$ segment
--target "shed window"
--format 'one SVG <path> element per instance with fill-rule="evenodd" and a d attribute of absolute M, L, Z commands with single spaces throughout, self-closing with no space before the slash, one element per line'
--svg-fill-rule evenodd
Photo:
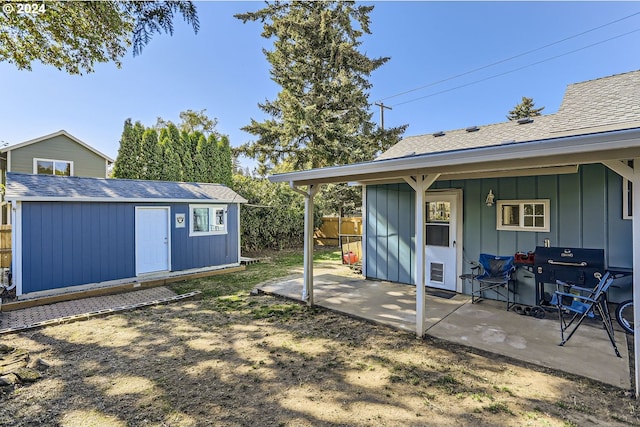
<path fill-rule="evenodd" d="M 227 234 L 226 222 L 227 207 L 224 205 L 190 205 L 190 236 L 212 235 L 219 234 Z"/>
<path fill-rule="evenodd" d="M 497 202 L 497 229 L 502 230 L 525 231 L 548 232 L 550 228 L 549 213 L 549 199 L 542 199 L 540 200 L 501 200 Z"/>
<path fill-rule="evenodd" d="M 73 176 L 73 162 L 64 160 L 42 159 L 34 158 L 34 167 L 33 174 L 41 174 L 63 176 Z"/>

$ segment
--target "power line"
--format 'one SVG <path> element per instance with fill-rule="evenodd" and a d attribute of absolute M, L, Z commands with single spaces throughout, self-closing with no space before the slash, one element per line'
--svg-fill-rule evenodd
<path fill-rule="evenodd" d="M 432 97 L 437 95 L 473 85 L 479 83 L 499 77 L 550 61 L 598 45 L 605 43 L 609 41 L 629 35 L 640 31 L 640 28 L 594 43 L 568 52 L 567 52 L 532 63 L 507 71 L 468 83 L 440 91 L 406 101 L 394 104 L 393 107 L 413 102 L 419 100 Z"/>
<path fill-rule="evenodd" d="M 532 49 L 523 53 L 486 65 L 437 81 L 412 89 L 393 95 L 383 98 L 379 101 L 383 101 L 394 98 L 443 83 L 452 80 L 498 65 L 543 49 L 559 44 L 566 41 L 583 35 L 622 21 L 640 14 L 640 12 L 635 13 L 624 17 L 599 26 L 582 32 L 565 38 L 540 47 Z M 401 103 L 395 105 L 401 105 Z"/>

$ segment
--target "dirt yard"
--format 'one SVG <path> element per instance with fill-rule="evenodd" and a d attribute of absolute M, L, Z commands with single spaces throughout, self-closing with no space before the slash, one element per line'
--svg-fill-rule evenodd
<path fill-rule="evenodd" d="M 640 405 L 624 391 L 579 378 L 565 376 L 435 340 L 418 340 L 412 335 L 319 309 L 310 309 L 296 303 L 264 295 L 252 296 L 246 291 L 238 294 L 189 300 L 0 337 L 1 343 L 29 350 L 31 358 L 41 358 L 51 366 L 41 367 L 43 378 L 32 384 L 0 387 L 0 426 L 410 426 L 617 426 L 640 425 Z"/>

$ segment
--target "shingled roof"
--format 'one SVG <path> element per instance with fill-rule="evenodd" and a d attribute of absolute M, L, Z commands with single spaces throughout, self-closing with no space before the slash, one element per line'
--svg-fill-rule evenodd
<path fill-rule="evenodd" d="M 7 181 L 5 195 L 6 200 L 58 200 L 81 201 L 134 202 L 197 202 L 232 203 L 245 203 L 248 201 L 229 188 L 221 184 L 139 180 L 94 178 L 84 177 L 67 177 L 48 175 L 36 175 L 16 173 L 7 173 Z"/>
<path fill-rule="evenodd" d="M 583 135 L 592 133 L 636 128 L 640 128 L 640 70 L 568 85 L 558 113 L 533 117 L 533 121 L 521 124 L 514 121 L 485 125 L 472 128 L 447 131 L 430 134 L 406 137 L 377 158 L 376 160 L 397 158 L 413 155 L 501 145 L 505 144 L 548 139 L 572 135 Z"/>

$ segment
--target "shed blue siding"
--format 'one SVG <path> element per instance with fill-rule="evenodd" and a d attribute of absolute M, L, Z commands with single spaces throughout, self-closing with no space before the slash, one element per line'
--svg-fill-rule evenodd
<path fill-rule="evenodd" d="M 190 237 L 188 220 L 185 228 L 174 228 L 175 213 L 184 213 L 189 219 L 189 203 L 161 204 L 141 203 L 55 202 L 22 202 L 22 280 L 24 293 L 135 277 L 135 206 L 170 206 L 171 246 L 171 267 L 172 271 L 239 263 L 238 204 L 228 205 L 227 222 L 227 234 L 221 235 Z"/>
<path fill-rule="evenodd" d="M 601 164 L 582 165 L 578 172 L 573 174 L 532 177 L 516 177 L 435 182 L 432 189 L 459 188 L 463 190 L 463 213 L 464 257 L 463 264 L 468 272 L 469 261 L 476 260 L 481 252 L 511 255 L 519 251 L 528 252 L 544 244 L 544 239 L 549 238 L 552 246 L 591 248 L 604 248 L 608 268 L 632 268 L 632 221 L 622 219 L 622 178 Z M 401 227 L 407 223 L 414 224 L 414 192 L 407 184 L 390 184 L 366 187 L 367 236 L 366 269 L 368 277 L 414 284 L 412 263 L 415 258 L 415 248 L 412 241 L 414 230 Z M 490 188 L 498 200 L 521 199 L 550 199 L 550 232 L 496 231 L 496 207 L 487 207 L 484 202 Z M 380 253 L 388 250 L 390 239 L 395 239 L 396 229 L 399 242 L 407 242 L 411 257 Z M 412 208 L 401 207 L 389 202 L 409 196 Z M 402 277 L 388 273 L 407 270 L 411 275 Z M 396 264 L 383 266 L 379 263 Z"/>
<path fill-rule="evenodd" d="M 172 204 L 171 211 L 172 231 L 171 235 L 172 247 L 172 269 L 177 271 L 182 270 L 238 263 L 239 243 L 238 204 L 228 204 L 227 217 L 227 234 L 206 236 L 195 236 L 189 237 L 189 204 Z M 173 228 L 173 220 L 178 212 L 186 215 L 187 221 L 186 228 Z"/>

